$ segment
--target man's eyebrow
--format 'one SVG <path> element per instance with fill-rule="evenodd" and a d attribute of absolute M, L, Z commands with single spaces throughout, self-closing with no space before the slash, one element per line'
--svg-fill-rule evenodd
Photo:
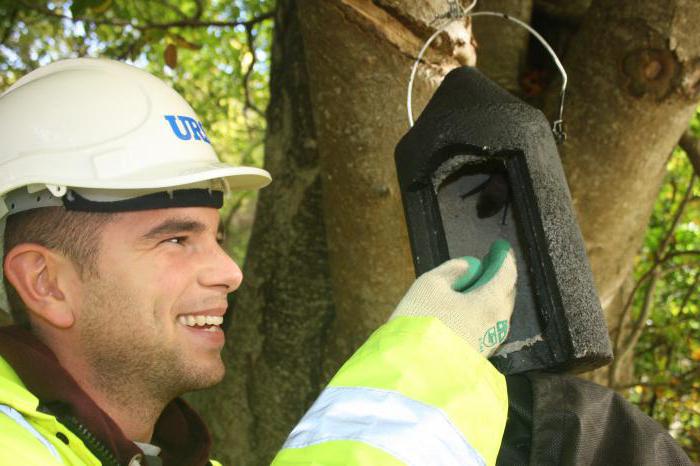
<path fill-rule="evenodd" d="M 143 239 L 151 239 L 171 234 L 182 233 L 200 233 L 206 230 L 207 226 L 203 223 L 195 220 L 185 219 L 175 219 L 171 218 L 165 220 L 151 229 L 142 236 Z"/>

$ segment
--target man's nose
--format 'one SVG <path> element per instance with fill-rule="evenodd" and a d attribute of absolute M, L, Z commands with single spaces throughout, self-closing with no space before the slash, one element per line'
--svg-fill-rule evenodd
<path fill-rule="evenodd" d="M 208 266 L 200 273 L 200 281 L 203 286 L 210 287 L 225 287 L 227 293 L 232 292 L 239 288 L 243 278 L 242 272 L 240 268 L 232 258 L 217 244 L 210 250 L 208 260 Z"/>

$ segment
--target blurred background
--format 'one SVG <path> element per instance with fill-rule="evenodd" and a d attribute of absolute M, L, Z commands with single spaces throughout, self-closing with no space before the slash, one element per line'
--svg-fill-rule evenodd
<path fill-rule="evenodd" d="M 407 130 L 405 94 L 411 67 L 423 43 L 459 3 L 445 0 L 265 0 L 261 1 L 177 0 L 0 0 L 0 92 L 31 70 L 61 58 L 86 56 L 115 58 L 153 72 L 183 94 L 201 118 L 222 161 L 267 168 L 276 181 L 260 193 L 231 193 L 222 212 L 227 251 L 244 266 L 244 287 L 236 294 L 226 350 L 228 375 L 222 385 L 189 398 L 206 416 L 215 438 L 215 456 L 230 464 L 266 464 L 333 372 L 390 313 L 414 277 L 393 159 L 393 147 Z M 695 461 L 700 461 L 700 191 L 700 120 L 697 108 L 700 98 L 700 2 L 689 0 L 483 0 L 476 9 L 506 12 L 531 24 L 551 43 L 570 75 L 564 118 L 569 139 L 559 148 L 617 359 L 609 366 L 581 376 L 613 388 L 667 428 Z M 418 68 L 413 111 L 417 116 L 444 75 L 455 66 L 473 65 L 513 93 L 555 118 L 561 81 L 549 55 L 525 31 L 500 18 L 455 21 L 432 45 Z M 0 311 L 0 323 L 10 323 L 9 314 Z"/>

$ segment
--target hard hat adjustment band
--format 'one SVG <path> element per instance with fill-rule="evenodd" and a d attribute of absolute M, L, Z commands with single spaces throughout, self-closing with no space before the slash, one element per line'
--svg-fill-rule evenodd
<path fill-rule="evenodd" d="M 82 196 L 75 191 L 71 190 L 62 198 L 64 207 L 71 211 L 111 213 L 180 207 L 212 207 L 218 209 L 223 206 L 223 191 L 204 189 L 182 189 L 180 190 L 162 191 L 132 198 L 115 201 L 93 201 Z"/>
<path fill-rule="evenodd" d="M 0 212 L 0 219 L 6 214 L 9 215 L 38 208 L 47 207 L 58 207 L 62 206 L 61 198 L 56 196 L 53 191 L 47 189 L 38 191 L 30 191 L 25 187 L 9 192 L 0 199 Z"/>
<path fill-rule="evenodd" d="M 60 197 L 64 196 L 67 192 L 67 187 L 62 185 L 58 185 L 46 184 L 45 186 L 48 191 L 54 196 L 56 197 Z"/>

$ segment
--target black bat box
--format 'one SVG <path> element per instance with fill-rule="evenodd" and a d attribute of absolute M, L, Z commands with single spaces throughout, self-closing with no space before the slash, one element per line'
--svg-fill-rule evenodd
<path fill-rule="evenodd" d="M 397 145 L 395 157 L 416 271 L 418 276 L 451 258 L 468 255 L 482 257 L 495 239 L 502 238 L 511 242 L 517 259 L 518 278 L 516 299 L 510 335 L 490 361 L 503 373 L 517 373 L 530 370 L 582 371 L 603 365 L 613 359 L 607 329 L 595 288 L 582 237 L 575 218 L 568 188 L 550 126 L 541 112 L 511 95 L 473 68 L 461 67 L 448 74 L 415 124 Z"/>

